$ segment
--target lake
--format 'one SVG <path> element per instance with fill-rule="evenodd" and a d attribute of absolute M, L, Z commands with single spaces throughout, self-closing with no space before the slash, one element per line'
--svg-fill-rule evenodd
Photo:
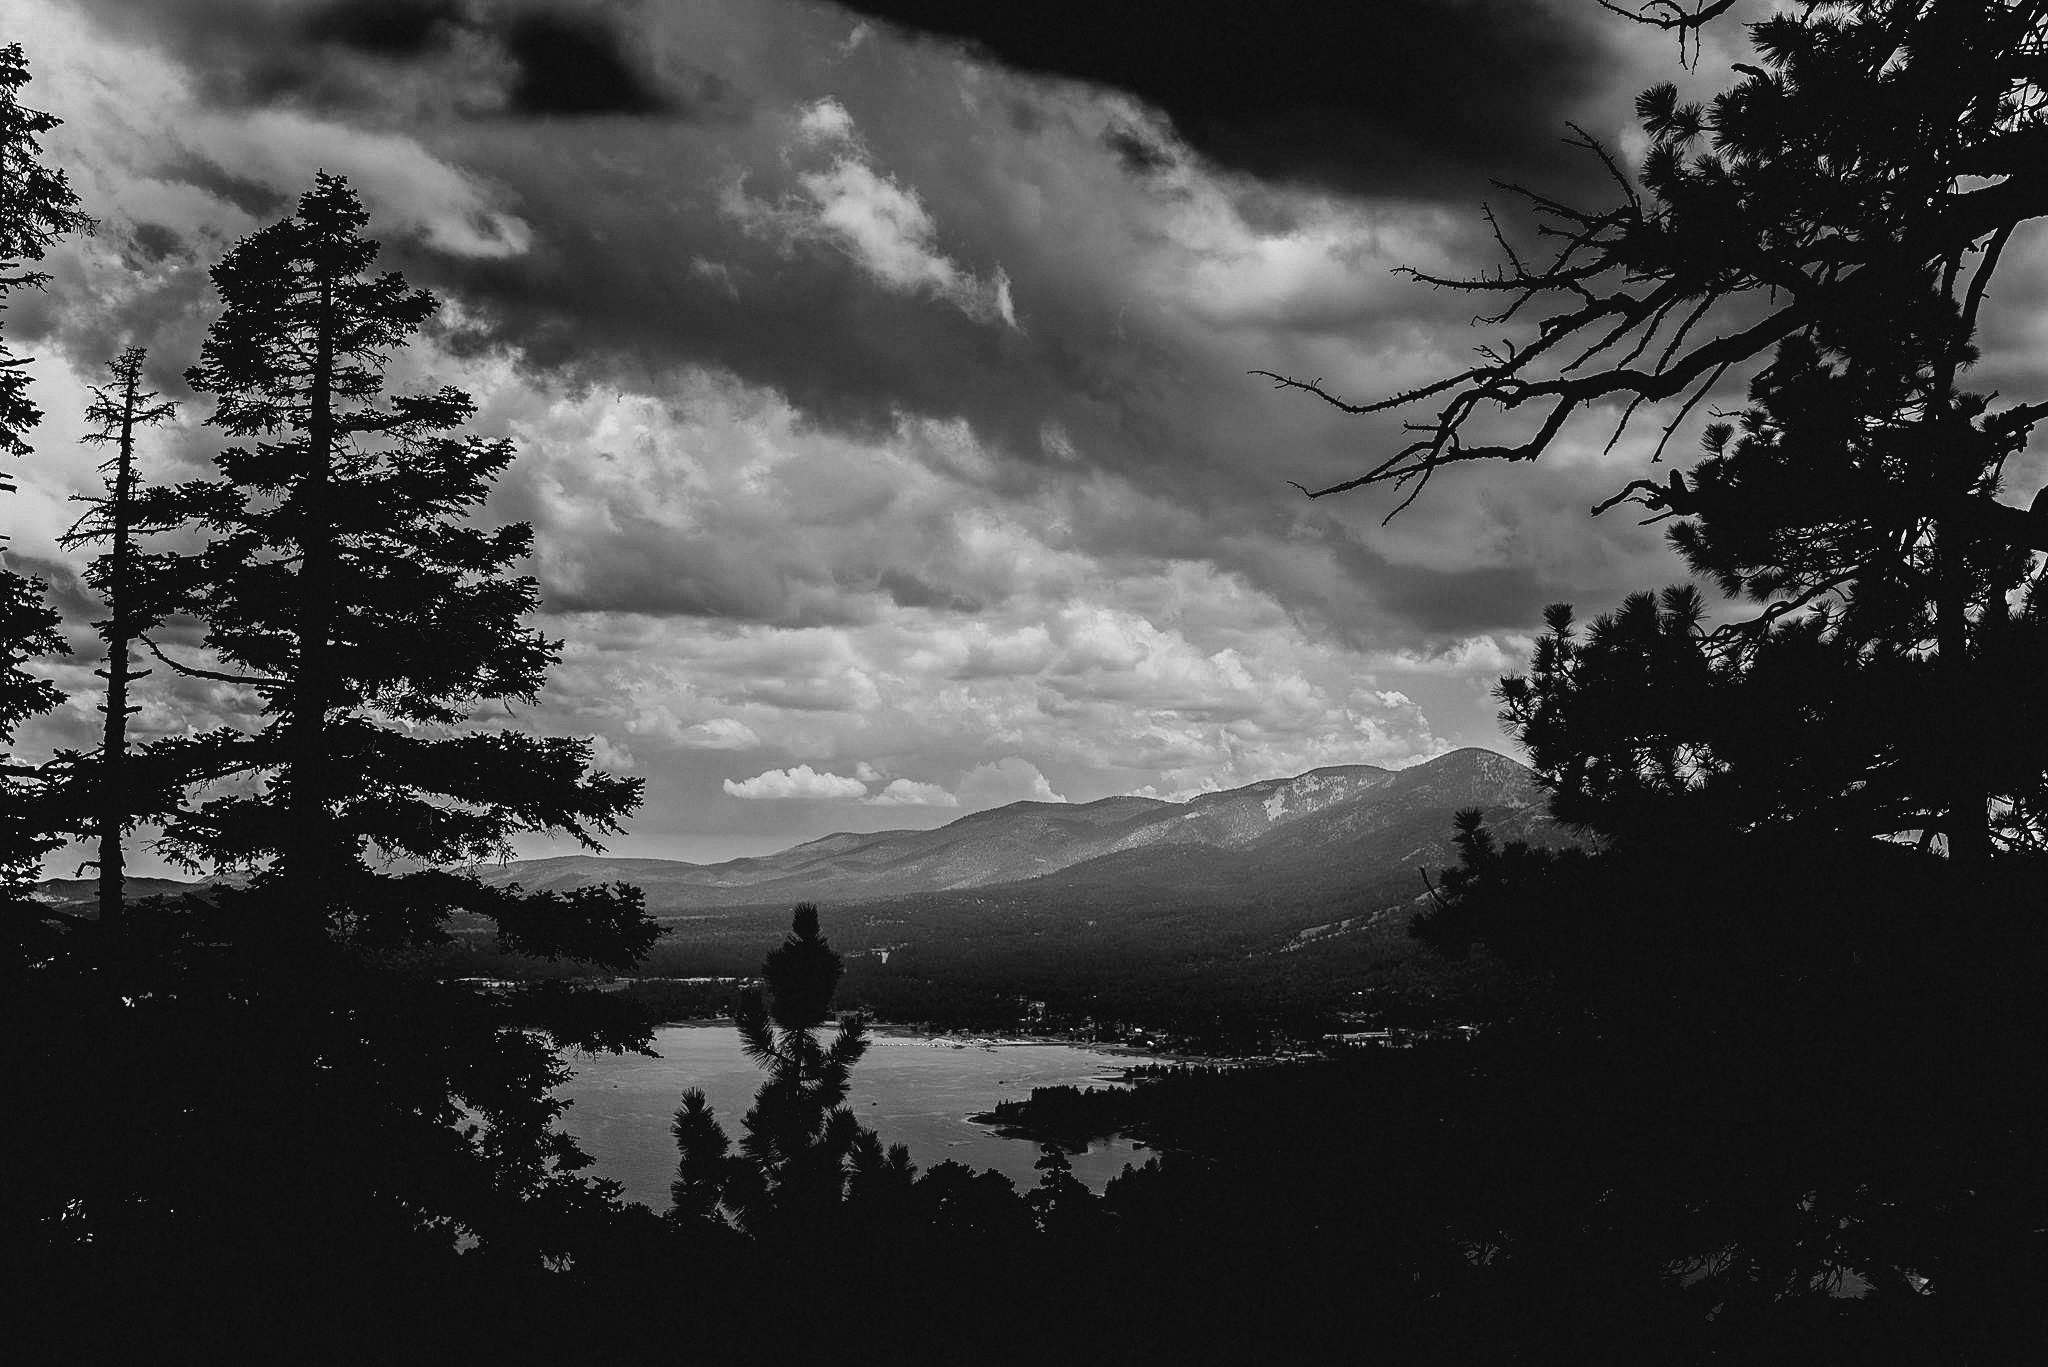
<path fill-rule="evenodd" d="M 1112 1084 L 1134 1060 L 1072 1044 L 998 1041 L 993 1048 L 949 1046 L 925 1036 L 875 1030 L 867 1054 L 854 1070 L 849 1103 L 862 1123 L 876 1130 L 884 1144 L 904 1143 L 921 1170 L 950 1159 L 975 1168 L 999 1170 L 1024 1190 L 1038 1183 L 1036 1142 L 1006 1138 L 965 1118 L 1043 1086 Z M 678 1159 L 669 1126 L 683 1091 L 695 1085 L 705 1092 L 724 1130 L 734 1140 L 764 1074 L 743 1054 L 736 1029 L 727 1023 L 661 1026 L 653 1036 L 657 1058 L 608 1054 L 572 1061 L 576 1073 L 556 1094 L 571 1103 L 562 1125 L 596 1161 L 588 1175 L 620 1181 L 627 1199 L 665 1210 Z M 1148 1155 L 1128 1139 L 1098 1140 L 1072 1159 L 1074 1175 L 1098 1192 L 1128 1163 L 1142 1164 Z"/>

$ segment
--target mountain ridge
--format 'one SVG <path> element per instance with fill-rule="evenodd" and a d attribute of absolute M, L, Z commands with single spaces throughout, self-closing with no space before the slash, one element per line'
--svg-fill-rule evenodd
<path fill-rule="evenodd" d="M 708 863 L 642 857 L 569 854 L 484 867 L 477 871 L 486 883 L 555 891 L 622 880 L 643 888 L 650 911 L 672 913 L 814 901 L 846 906 L 1009 889 L 1026 896 L 1056 896 L 1063 888 L 1103 898 L 1138 880 L 1209 900 L 1234 895 L 1266 902 L 1311 887 L 1325 899 L 1342 887 L 1393 886 L 1414 866 L 1451 862 L 1451 813 L 1476 806 L 1507 836 L 1547 822 L 1533 773 L 1506 755 L 1469 746 L 1399 770 L 1369 765 L 1325 766 L 1174 802 L 1127 793 L 1078 804 L 1023 801 L 968 814 L 929 830 L 834 832 L 771 853 Z M 41 884 L 45 897 L 66 902 L 91 897 L 75 879 Z M 151 891 L 192 890 L 204 884 L 176 885 L 150 879 Z"/>
<path fill-rule="evenodd" d="M 835 832 L 770 854 L 703 865 L 685 861 L 574 855 L 510 863 L 481 871 L 487 883 L 558 889 L 616 879 L 640 884 L 655 910 L 683 910 L 807 900 L 856 903 L 1023 883 L 1061 873 L 1109 856 L 1159 847 L 1186 846 L 1241 854 L 1252 865 L 1284 859 L 1328 862 L 1333 843 L 1386 826 L 1401 811 L 1474 806 L 1519 812 L 1541 804 L 1531 771 L 1505 756 L 1470 746 L 1397 771 L 1370 765 L 1328 766 L 1194 797 L 1181 804 L 1126 794 L 1079 805 L 1026 801 L 973 813 L 927 831 Z"/>

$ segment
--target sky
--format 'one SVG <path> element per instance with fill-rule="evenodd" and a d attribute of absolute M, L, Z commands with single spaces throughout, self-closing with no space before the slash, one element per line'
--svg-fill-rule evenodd
<path fill-rule="evenodd" d="M 1659 424 L 1646 419 L 1610 451 L 1597 412 L 1534 466 L 1461 468 L 1384 526 L 1394 499 L 1376 489 L 1310 502 L 1295 487 L 1344 479 L 1399 441 L 1399 418 L 1354 418 L 1249 374 L 1273 369 L 1368 399 L 1458 368 L 1495 333 L 1473 328 L 1474 300 L 1393 273 L 1479 274 L 1498 262 L 1481 203 L 1522 231 L 1497 180 L 1599 203 L 1599 168 L 1563 143 L 1571 122 L 1631 156 L 1633 94 L 1659 79 L 1714 89 L 1743 53 L 1715 34 L 1691 72 L 1672 41 L 1578 0 L 1414 0 L 1394 6 L 1275 3 L 1214 23 L 1157 0 L 1012 6 L 747 0 L 0 0 L 0 35 L 25 45 L 34 78 L 23 99 L 67 121 L 44 142 L 99 227 L 51 253 L 47 291 L 16 296 L 7 323 L 47 415 L 10 507 L 10 563 L 50 580 L 79 654 L 49 668 L 73 701 L 23 733 L 22 748 L 88 744 L 98 725 L 92 604 L 57 539 L 98 477 L 79 439 L 88 386 L 125 343 L 149 346 L 151 380 L 184 407 L 143 449 L 151 479 L 203 476 L 219 439 L 182 380 L 216 307 L 205 272 L 239 238 L 286 215 L 318 169 L 346 175 L 365 199 L 388 266 L 440 297 L 441 314 L 388 372 L 396 390 L 455 384 L 476 398 L 478 434 L 510 437 L 519 452 L 484 515 L 534 526 L 544 628 L 564 657 L 524 722 L 542 733 L 591 736 L 599 764 L 646 780 L 647 801 L 611 852 L 706 861 L 768 851 L 833 831 L 928 827 L 1017 799 L 1082 802 L 1128 791 L 1175 798 L 1335 764 L 1407 765 L 1467 744 L 1508 751 L 1490 690 L 1524 661 L 1545 604 L 1569 600 L 1586 616 L 1682 576 L 1657 531 L 1588 508 L 1642 470 Z M 251 700 L 225 685 L 154 678 L 135 727 L 142 738 L 247 719 Z"/>

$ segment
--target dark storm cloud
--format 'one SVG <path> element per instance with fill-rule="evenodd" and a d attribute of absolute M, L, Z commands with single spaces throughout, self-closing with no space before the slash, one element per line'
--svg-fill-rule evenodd
<path fill-rule="evenodd" d="M 508 92 L 512 111 L 528 115 L 661 114 L 676 107 L 626 55 L 618 32 L 597 16 L 535 11 L 512 16 L 499 35 L 518 72 Z M 715 98 L 723 88 L 714 84 L 708 92 Z"/>
<path fill-rule="evenodd" d="M 1375 3 L 1292 0 L 1239 7 L 1190 7 L 1177 0 L 1041 0 L 1030 5 L 958 4 L 953 0 L 841 0 L 856 12 L 973 45 L 1004 64 L 1120 88 L 1164 110 L 1191 145 L 1225 165 L 1265 178 L 1296 180 L 1365 194 L 1432 197 L 1452 186 L 1461 197 L 1474 180 L 1530 178 L 1557 189 L 1587 184 L 1595 168 L 1560 145 L 1565 121 L 1614 77 L 1616 64 L 1598 6 L 1537 0 L 1409 0 Z"/>
<path fill-rule="evenodd" d="M 1125 124 L 1112 124 L 1103 135 L 1104 145 L 1115 154 L 1125 169 L 1135 175 L 1152 174 L 1166 169 L 1174 164 L 1171 155 L 1143 136 L 1140 132 Z"/>
<path fill-rule="evenodd" d="M 154 265 L 187 255 L 186 243 L 175 231 L 161 224 L 142 222 L 135 225 L 127 239 L 137 259 L 146 264 Z"/>
<path fill-rule="evenodd" d="M 1525 624 L 1556 590 L 1412 566 L 1431 541 L 1460 505 L 1434 497 L 1403 520 L 1419 529 L 1377 557 L 1293 562 L 1278 551 L 1303 523 L 1377 521 L 1383 502 L 1299 504 L 1284 481 L 1333 482 L 1398 434 L 1398 419 L 1349 420 L 1246 375 L 1254 366 L 1337 376 L 1362 393 L 1406 375 L 1416 353 L 1471 314 L 1470 300 L 1391 279 L 1394 261 L 1489 261 L 1476 209 L 1478 136 L 1457 120 L 1498 115 L 1507 151 L 1598 76 L 1589 60 L 1531 83 L 1559 40 L 1493 3 L 1420 7 L 1410 28 L 1496 65 L 1418 109 L 1368 89 L 1345 118 L 1406 118 L 1396 138 L 1329 137 L 1291 151 L 1360 160 L 1374 202 L 1332 198 L 1225 172 L 1177 136 L 1209 118 L 1187 101 L 1215 58 L 1164 89 L 1176 126 L 1122 97 L 963 62 L 956 44 L 851 38 L 853 19 L 823 6 L 737 3 L 707 7 L 348 3 L 280 7 L 171 0 L 147 8 L 91 0 L 168 32 L 209 91 L 253 88 L 265 64 L 362 68 L 317 89 L 349 102 L 329 124 L 403 135 L 480 189 L 453 202 L 515 217 L 519 230 L 465 251 L 462 232 L 435 231 L 451 178 L 394 179 L 375 208 L 387 264 L 459 305 L 440 340 L 469 357 L 508 356 L 543 394 L 610 388 L 661 394 L 698 366 L 782 397 L 813 428 L 895 445 L 906 417 L 963 422 L 986 459 L 953 466 L 943 452 L 918 452 L 972 500 L 999 507 L 1072 484 L 1087 490 L 1062 517 L 1058 549 L 1097 557 L 1216 562 L 1352 639 Z M 880 599 L 906 609 L 997 612 L 1010 590 L 881 555 L 850 577 L 768 556 L 721 526 L 717 548 L 574 563 L 549 579 L 551 606 L 803 625 L 865 619 Z M 695 57 L 720 64 L 696 89 L 746 89 L 743 118 L 502 118 L 641 99 L 619 70 L 659 71 L 670 100 Z M 281 213 L 229 149 L 152 170 L 234 202 L 259 221 Z M 1246 110 L 1302 84 L 1284 72 L 1254 70 L 1207 107 Z M 1385 148 L 1402 139 L 1428 149 L 1429 172 L 1386 173 Z M 450 72 L 482 82 L 494 117 L 439 92 Z M 1371 58 L 1399 95 L 1415 61 L 1381 42 Z M 1016 318 L 971 304 L 999 279 Z M 1303 87 L 1304 109 L 1335 97 L 1328 71 Z M 334 170 L 334 137 L 290 130 Z M 676 539 L 672 526 L 621 531 L 634 546 Z M 1508 73 L 1505 35 L 1521 35 L 1527 72 Z M 1155 52 L 1161 69 L 1182 61 L 1188 37 Z M 1281 50 L 1257 37 L 1251 55 L 1271 67 Z M 1489 615 L 1482 599 L 1498 587 L 1510 605 Z M 1441 104 L 1478 103 L 1443 124 Z M 367 138 L 365 158 L 397 150 Z"/>
<path fill-rule="evenodd" d="M 273 185 L 252 179 L 205 156 L 186 153 L 163 162 L 159 170 L 164 179 L 196 187 L 259 221 L 273 220 L 288 215 L 297 193 L 283 191 Z"/>
<path fill-rule="evenodd" d="M 86 0 L 95 10 L 122 26 L 150 32 L 193 68 L 213 102 L 230 107 L 284 103 L 319 110 L 376 113 L 391 93 L 379 74 L 385 70 L 435 65 L 448 77 L 444 94 L 470 106 L 468 112 L 508 114 L 520 118 L 606 115 L 708 117 L 728 112 L 735 99 L 728 85 L 684 62 L 658 71 L 635 51 L 612 8 L 585 3 L 512 4 L 481 0 L 336 0 L 304 8 L 257 8 L 227 0 Z"/>
<path fill-rule="evenodd" d="M 1573 597 L 1571 590 L 1521 568 L 1503 567 L 1445 570 L 1381 562 L 1366 571 L 1382 609 L 1430 635 L 1466 635 L 1477 632 L 1528 630 L 1548 603 Z"/>
<path fill-rule="evenodd" d="M 909 608 L 940 608 L 951 612 L 974 613 L 983 606 L 973 599 L 903 571 L 887 569 L 876 578 L 876 587 L 887 594 L 897 606 Z"/>
<path fill-rule="evenodd" d="M 939 316 L 918 301 L 874 300 L 860 281 L 824 262 L 795 261 L 779 274 L 774 288 L 731 298 L 713 278 L 682 275 L 649 251 L 662 232 L 625 236 L 618 225 L 555 220 L 546 247 L 516 259 L 436 262 L 437 285 L 466 300 L 474 312 L 470 322 L 445 340 L 456 353 L 490 351 L 515 338 L 522 363 L 536 372 L 659 388 L 662 376 L 680 365 L 716 364 L 751 382 L 781 387 L 797 406 L 826 426 L 869 435 L 886 429 L 898 405 L 920 412 L 945 411 L 959 403 L 963 392 L 953 381 L 963 350 L 931 348 L 931 331 L 950 332 L 947 343 L 972 342 L 973 325 Z M 588 265 L 609 238 L 633 249 L 613 255 L 599 271 Z M 929 392 L 905 393 L 921 374 Z M 952 397 L 944 407 L 934 402 L 942 393 Z M 929 347 L 938 361 L 919 355 Z M 678 221 L 678 237 L 690 230 Z"/>
<path fill-rule="evenodd" d="M 1046 383 L 1042 353 L 1057 342 L 1033 342 L 917 297 L 881 293 L 842 263 L 820 255 L 754 263 L 740 274 L 736 298 L 714 277 L 677 272 L 663 246 L 706 237 L 702 225 L 648 217 L 632 225 L 556 218 L 548 247 L 517 259 L 433 262 L 447 289 L 470 303 L 481 326 L 447 339 L 454 350 L 489 349 L 516 337 L 525 364 L 540 372 L 656 386 L 679 365 L 711 365 L 782 393 L 811 419 L 825 427 L 870 438 L 888 433 L 901 412 L 971 419 L 979 433 L 1008 452 L 1030 457 L 1043 419 L 1062 402 L 1060 388 Z M 1106 387 L 1111 381 L 1100 365 L 1074 354 L 1068 360 L 1078 379 Z M 589 269 L 602 252 L 605 269 Z"/>
<path fill-rule="evenodd" d="M 453 0 L 336 0 L 311 12 L 303 22 L 302 33 L 316 41 L 333 42 L 365 52 L 391 58 L 414 57 L 447 44 L 463 20 L 463 8 Z"/>

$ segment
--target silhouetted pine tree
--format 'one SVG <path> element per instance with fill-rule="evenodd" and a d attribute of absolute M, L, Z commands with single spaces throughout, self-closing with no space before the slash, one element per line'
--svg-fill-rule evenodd
<path fill-rule="evenodd" d="M 433 297 L 373 268 L 378 245 L 361 234 L 368 217 L 347 182 L 323 174 L 289 218 L 241 242 L 212 272 L 223 306 L 188 382 L 218 402 L 210 423 L 240 441 L 217 458 L 223 480 L 180 487 L 183 509 L 215 533 L 196 567 L 188 599 L 224 669 L 184 669 L 234 679 L 262 695 L 266 725 L 252 736 L 227 731 L 180 746 L 202 771 L 260 774 L 261 790 L 217 797 L 167 831 L 167 846 L 203 863 L 247 866 L 261 861 L 303 915 L 337 917 L 336 928 L 373 938 L 383 933 L 354 894 L 373 889 L 387 906 L 407 883 L 371 872 L 370 849 L 429 865 L 497 857 L 513 832 L 555 829 L 585 840 L 612 829 L 637 798 L 638 782 L 588 770 L 588 743 L 486 727 L 451 733 L 489 703 L 533 699 L 558 649 L 521 620 L 538 605 L 535 581 L 509 573 L 532 545 L 524 524 L 486 530 L 468 519 L 514 454 L 509 442 L 454 435 L 474 406 L 459 390 L 386 396 L 383 365 L 435 311 Z"/>
<path fill-rule="evenodd" d="M 1449 396 L 1443 419 L 1384 470 L 1417 481 L 1447 460 L 1538 454 L 1574 408 L 1606 399 L 1700 398 L 1729 365 L 1767 357 L 1736 420 L 1711 425 L 1698 466 L 1618 495 L 1676 522 L 1670 539 L 1697 575 L 1752 602 L 1748 616 L 1713 629 L 1696 588 L 1637 594 L 1584 629 L 1554 606 L 1526 674 L 1502 681 L 1503 723 L 1527 747 L 1558 816 L 1594 837 L 1590 849 L 1560 854 L 1499 843 L 1466 813 L 1440 904 L 1415 923 L 1422 938 L 1457 953 L 1478 945 L 1521 972 L 1514 991 L 1488 1004 L 1500 1104 L 1525 1104 L 1530 1085 L 1585 1103 L 1564 1125 L 1521 1124 L 1517 1142 L 1545 1156 L 1550 1191 L 1578 1195 L 1547 1215 L 1515 1214 L 1489 1275 L 1541 1285 L 1540 1257 L 1679 1291 L 1721 1343 L 1751 1346 L 1820 1326 L 1970 1355 L 2043 1326 L 2016 1285 L 2048 1268 L 2048 1188 L 2024 1154 L 2042 1142 L 2045 938 L 2032 911 L 2047 890 L 2048 743 L 2017 711 L 2048 663 L 2048 609 L 2038 572 L 2048 521 L 1998 502 L 2002 479 L 2048 407 L 1967 391 L 1981 307 L 2014 231 L 2048 206 L 2040 64 L 2048 10 L 2023 3 L 1916 6 L 1864 2 L 1777 13 L 1753 29 L 1762 63 L 1708 107 L 1683 105 L 1663 86 L 1637 104 L 1650 145 L 1638 198 L 1604 216 L 1562 212 L 1568 257 L 1496 282 L 1525 303 L 1550 294 L 1572 301 L 1539 341 L 1423 392 Z M 1552 412 L 1523 446 L 1461 447 L 1457 432 L 1478 408 L 1548 398 Z M 1718 319 L 1711 306 L 1753 292 L 1764 314 Z M 1846 1276 L 1869 1288 L 1854 1306 L 1834 1296 Z"/>
<path fill-rule="evenodd" d="M 10 742 L 22 722 L 55 706 L 62 697 L 50 682 L 25 668 L 30 661 L 64 653 L 65 645 L 57 629 L 59 617 L 45 602 L 38 581 L 0 569 L 0 737 Z M 0 778 L 0 902 L 7 906 L 10 923 L 32 908 L 20 900 L 38 876 L 40 856 L 61 842 L 51 831 L 47 812 L 40 810 L 35 800 L 44 790 L 44 777 L 37 769 L 15 759 L 10 752 Z M 14 934 L 27 929 L 16 924 Z"/>
<path fill-rule="evenodd" d="M 62 123 L 55 116 L 19 104 L 20 91 L 30 80 L 27 58 L 18 42 L 0 46 L 0 181 L 6 188 L 0 199 L 0 305 L 13 289 L 41 287 L 48 275 L 31 268 L 60 237 L 90 229 L 90 221 L 77 207 L 78 201 L 63 172 L 40 161 L 40 137 Z M 42 416 L 27 395 L 26 359 L 14 355 L 0 335 L 0 453 L 17 457 L 28 452 L 26 437 Z M 0 491 L 13 488 L 0 477 Z"/>
<path fill-rule="evenodd" d="M 124 832 L 146 807 L 134 790 L 128 753 L 127 720 L 140 707 L 129 702 L 128 686 L 151 672 L 130 668 L 138 639 L 161 619 L 151 608 L 151 578 L 167 564 L 167 557 L 147 555 L 137 538 L 178 525 L 152 513 L 136 468 L 137 431 L 169 420 L 177 406 L 143 387 L 144 348 L 130 346 L 108 364 L 112 384 L 95 389 L 85 416 L 94 429 L 84 440 L 113 448 L 114 454 L 100 466 L 106 477 L 105 497 L 77 496 L 92 506 L 61 540 L 68 547 L 104 542 L 106 549 L 86 572 L 86 580 L 106 604 L 107 616 L 95 626 L 108 646 L 104 667 L 94 672 L 107 683 L 101 748 L 89 765 L 72 764 L 86 776 L 91 812 L 90 836 L 96 844 L 100 924 L 114 927 L 123 916 Z"/>
<path fill-rule="evenodd" d="M 41 162 L 39 138 L 60 124 L 53 115 L 21 105 L 18 94 L 30 79 L 26 56 L 18 43 L 0 47 L 0 192 L 0 312 L 13 289 L 40 287 L 49 277 L 31 267 L 59 237 L 91 227 L 63 173 Z M 0 742 L 11 743 L 20 723 L 57 705 L 62 697 L 51 683 L 25 668 L 30 660 L 64 652 L 57 616 L 45 603 L 39 582 L 0 568 Z M 0 774 L 0 897 L 5 902 L 9 942 L 27 931 L 34 910 L 20 899 L 25 886 L 35 880 L 38 857 L 58 843 L 32 805 L 43 786 L 41 776 L 9 755 Z M 15 355 L 0 331 L 0 458 L 28 454 L 27 436 L 42 416 L 27 394 L 26 358 Z M 0 469 L 0 493 L 13 492 L 14 484 Z"/>
<path fill-rule="evenodd" d="M 1073 1175 L 1072 1163 L 1065 1149 L 1056 1143 L 1046 1142 L 1033 1167 L 1042 1174 L 1038 1185 L 1021 1198 L 1031 1211 L 1042 1234 L 1055 1239 L 1078 1239 L 1100 1232 L 1101 1213 L 1094 1194 Z"/>
<path fill-rule="evenodd" d="M 1495 321 L 1546 315 L 1530 337 L 1487 350 L 1470 369 L 1350 411 L 1377 413 L 1425 401 L 1433 410 L 1382 463 L 1319 494 L 1385 481 L 1416 495 L 1438 469 L 1457 462 L 1537 459 L 1576 417 L 1618 412 L 1613 440 L 1646 405 L 1671 402 L 1658 453 L 1732 368 L 1760 365 L 1746 432 L 1693 475 L 1634 481 L 1601 508 L 1633 500 L 1657 515 L 1705 518 L 1717 525 L 1689 550 L 1701 570 L 1770 598 L 1773 615 L 1835 600 L 1855 603 L 1832 626 L 1941 665 L 1912 677 L 1940 766 L 1918 766 L 1919 802 L 1940 798 L 1939 830 L 1951 860 L 1981 867 L 2013 790 L 1996 788 L 2004 758 L 1986 741 L 1976 659 L 2002 627 L 1998 588 L 2031 553 L 2048 549 L 2048 517 L 2000 502 L 2000 476 L 2048 405 L 1968 392 L 1958 381 L 1974 358 L 1979 313 L 2016 233 L 2043 213 L 2048 91 L 2036 56 L 2048 40 L 2048 14 L 2031 0 L 1922 5 L 1860 0 L 1777 11 L 1750 27 L 1756 63 L 1738 65 L 1739 81 L 1707 103 L 1686 103 L 1668 82 L 1644 92 L 1635 107 L 1649 148 L 1634 178 L 1583 133 L 1578 138 L 1612 173 L 1618 202 L 1594 211 L 1527 196 L 1558 250 L 1547 263 L 1512 253 L 1497 276 L 1429 283 L 1495 294 L 1505 306 Z M 1715 22 L 1728 4 L 1608 6 L 1686 35 Z M 1494 414 L 1533 410 L 1525 439 L 1478 430 Z M 1279 380 L 1332 399 L 1318 384 Z"/>
<path fill-rule="evenodd" d="M 840 1017 L 837 1034 L 828 1045 L 820 1038 L 844 964 L 820 933 L 817 907 L 802 903 L 793 910 L 791 933 L 764 960 L 762 986 L 745 994 L 734 1018 L 746 1053 L 769 1074 L 745 1117 L 737 1151 L 711 1112 L 701 1088 L 686 1091 L 672 1127 L 682 1156 L 672 1192 L 674 1217 L 688 1222 L 727 1216 L 744 1232 L 761 1238 L 816 1237 L 833 1228 L 849 1185 L 879 1188 L 889 1172 L 909 1173 L 907 1152 L 897 1145 L 885 1155 L 872 1131 L 861 1126 L 845 1103 L 853 1067 L 869 1047 L 864 1025 L 857 1015 Z"/>
<path fill-rule="evenodd" d="M 603 1202 L 571 1173 L 588 1162 L 554 1126 L 560 1047 L 631 1048 L 647 1039 L 641 1017 L 600 994 L 551 985 L 489 993 L 440 978 L 434 956 L 459 914 L 479 916 L 506 949 L 621 968 L 634 963 L 656 936 L 636 889 L 618 885 L 558 894 L 486 887 L 467 867 L 502 854 L 519 831 L 564 831 L 590 845 L 638 801 L 638 782 L 591 771 L 586 741 L 537 737 L 474 719 L 484 705 L 533 699 L 558 648 L 522 622 L 537 602 L 534 581 L 511 573 L 532 540 L 527 527 L 480 528 L 471 517 L 513 453 L 508 443 L 455 435 L 473 406 L 459 390 L 386 396 L 383 367 L 434 311 L 434 300 L 374 266 L 364 210 L 344 180 L 322 175 L 289 218 L 240 242 L 213 272 L 223 305 L 189 381 L 218 402 L 212 421 L 235 441 L 217 458 L 221 479 L 151 491 L 150 517 L 199 523 L 214 534 L 202 552 L 157 566 L 150 612 L 186 611 L 203 621 L 211 660 L 161 658 L 183 673 L 238 683 L 262 699 L 261 725 L 157 742 L 142 753 L 152 771 L 212 794 L 164 814 L 163 848 L 200 869 L 251 871 L 251 885 L 168 917 L 152 967 L 161 977 L 115 1027 L 155 1048 L 174 1040 L 187 1064 L 131 1101 L 148 1126 L 154 1158 L 121 1201 L 90 1206 L 102 1248 L 184 1245 L 195 1260 L 248 1257 L 258 1230 L 308 1268 L 373 1257 L 398 1268 L 477 1239 L 480 1257 L 526 1264 L 560 1253 Z"/>

